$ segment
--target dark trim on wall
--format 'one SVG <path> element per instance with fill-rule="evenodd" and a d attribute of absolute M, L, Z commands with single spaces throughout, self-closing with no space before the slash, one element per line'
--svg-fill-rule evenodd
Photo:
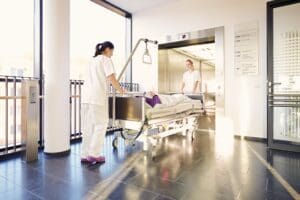
<path fill-rule="evenodd" d="M 272 9 L 277 7 L 281 7 L 283 6 L 295 4 L 300 2 L 300 0 L 275 0 L 267 2 L 267 9 L 270 8 Z"/>
<path fill-rule="evenodd" d="M 115 13 L 127 18 L 132 18 L 132 14 L 129 12 L 109 2 L 105 0 L 89 0 L 108 9 Z"/>
<path fill-rule="evenodd" d="M 3 161 L 9 160 L 12 159 L 22 158 L 24 150 L 23 150 L 21 145 L 18 145 L 17 149 L 16 151 L 12 151 L 6 154 L 0 154 L 0 162 Z M 38 150 L 39 154 L 41 152 L 43 152 L 44 147 L 39 147 Z M 9 148 L 9 150 L 13 150 L 13 148 Z M 4 150 L 2 149 L 0 149 L 0 152 Z"/>
<path fill-rule="evenodd" d="M 70 155 L 71 150 L 69 149 L 67 150 L 62 152 L 52 153 L 44 152 L 45 155 L 49 157 L 64 157 Z"/>
<path fill-rule="evenodd" d="M 70 142 L 71 145 L 74 144 L 83 142 L 82 141 L 82 137 L 78 137 L 78 138 L 71 139 Z"/>
<path fill-rule="evenodd" d="M 7 161 L 7 160 L 20 158 L 22 154 L 22 151 L 17 151 L 15 152 L 2 155 L 0 155 L 0 162 L 3 161 Z"/>
<path fill-rule="evenodd" d="M 266 138 L 262 138 L 249 136 L 243 136 L 243 137 L 239 135 L 234 135 L 234 138 L 237 139 L 244 139 L 248 141 L 253 141 L 267 143 L 267 139 Z"/>
<path fill-rule="evenodd" d="M 14 149 L 15 147 L 16 149 L 16 151 L 20 151 L 22 147 L 22 145 L 20 144 L 15 145 L 17 146 L 8 146 L 7 150 L 9 151 L 13 151 Z M 2 156 L 1 153 L 6 151 L 6 150 L 5 146 L 4 148 L 0 148 L 0 158 Z"/>
<path fill-rule="evenodd" d="M 272 8 L 271 8 L 274 4 L 274 2 L 268 2 L 267 5 L 267 81 L 269 82 L 273 82 L 273 75 L 272 77 L 273 71 L 273 40 L 273 15 Z M 268 107 L 268 103 L 267 104 L 267 137 L 268 147 L 273 137 L 273 111 L 272 109 Z M 268 85 L 267 87 L 267 102 L 270 102 L 269 101 L 269 95 L 268 97 L 269 91 Z"/>
<path fill-rule="evenodd" d="M 129 40 L 130 48 L 129 46 L 130 51 L 129 54 L 130 54 L 132 50 L 133 32 L 132 34 L 133 30 L 132 14 L 129 12 L 118 6 L 113 4 L 108 1 L 104 0 L 89 0 L 115 13 L 124 17 L 128 20 L 130 20 L 130 25 L 129 29 L 130 33 L 129 37 L 126 36 L 125 40 L 129 38 L 130 42 Z M 127 73 L 126 74 L 126 81 L 130 83 L 132 83 L 132 76 L 133 78 L 132 71 L 132 62 L 130 62 L 130 64 L 128 68 L 129 72 Z"/>
<path fill-rule="evenodd" d="M 39 17 L 40 21 L 39 22 L 40 39 L 39 44 L 39 67 L 39 92 L 40 96 L 43 96 L 44 81 L 43 68 L 43 18 L 44 20 L 43 13 L 43 0 L 39 0 L 40 4 L 39 13 L 40 16 Z M 44 125 L 43 122 L 44 118 L 43 111 L 44 105 L 44 101 L 41 97 L 40 99 L 40 133 L 39 146 L 42 147 L 44 146 L 44 140 L 43 129 Z"/>

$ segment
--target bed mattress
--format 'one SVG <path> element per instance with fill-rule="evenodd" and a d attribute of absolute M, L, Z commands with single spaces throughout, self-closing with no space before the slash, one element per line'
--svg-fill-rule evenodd
<path fill-rule="evenodd" d="M 198 102 L 200 101 L 192 101 L 188 102 L 183 102 L 175 105 L 169 106 L 163 106 L 161 105 L 157 107 L 152 108 L 150 107 L 146 108 L 146 118 L 149 119 L 153 119 L 165 117 L 172 115 L 177 114 L 188 112 L 190 112 L 192 113 L 197 111 L 201 109 L 201 104 Z"/>

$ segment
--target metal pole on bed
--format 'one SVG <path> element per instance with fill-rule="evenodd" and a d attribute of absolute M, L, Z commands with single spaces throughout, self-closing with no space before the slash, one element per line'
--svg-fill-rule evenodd
<path fill-rule="evenodd" d="M 155 40 L 151 40 L 144 38 L 140 38 L 142 39 L 139 39 L 130 55 L 127 60 L 118 77 L 117 80 L 120 81 L 128 66 L 132 59 L 132 58 L 141 42 L 145 42 L 147 45 L 148 41 L 150 43 L 157 44 L 159 43 Z M 113 112 L 112 119 L 112 123 L 113 127 L 115 127 L 116 111 L 116 92 L 114 88 L 113 91 L 113 106 L 112 110 Z"/>

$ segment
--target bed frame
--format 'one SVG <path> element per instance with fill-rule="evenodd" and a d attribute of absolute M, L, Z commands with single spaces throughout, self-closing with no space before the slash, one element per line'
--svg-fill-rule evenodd
<path fill-rule="evenodd" d="M 112 144 L 115 149 L 118 145 L 118 138 L 121 137 L 126 141 L 124 142 L 134 145 L 136 141 L 141 141 L 143 145 L 143 150 L 153 152 L 156 145 L 163 138 L 172 135 L 176 134 L 180 134 L 187 137 L 191 142 L 194 138 L 194 133 L 197 128 L 198 122 L 199 113 L 196 113 L 192 110 L 186 112 L 180 113 L 175 113 L 171 115 L 166 116 L 162 118 L 148 119 L 146 118 L 145 109 L 145 97 L 140 94 L 131 94 L 130 96 L 122 97 L 116 97 L 116 116 L 115 120 L 112 119 L 113 115 L 113 99 L 114 98 L 110 97 L 109 102 L 109 109 L 110 123 L 115 125 L 117 129 L 122 130 L 115 133 L 115 137 Z"/>

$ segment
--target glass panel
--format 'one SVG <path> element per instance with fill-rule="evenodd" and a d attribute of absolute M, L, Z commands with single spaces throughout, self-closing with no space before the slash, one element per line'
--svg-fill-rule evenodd
<path fill-rule="evenodd" d="M 94 54 L 96 44 L 107 40 L 112 42 L 115 45 L 114 56 L 112 57 L 117 75 L 125 63 L 126 49 L 126 18 L 115 13 L 91 1 L 83 0 L 77 0 L 75 1 L 71 1 L 71 20 L 71 48 L 70 75 L 71 79 L 82 79 L 86 70 L 85 70 L 89 64 L 90 60 Z"/>
<path fill-rule="evenodd" d="M 299 99 L 300 91 L 300 13 L 300 3 L 291 5 L 277 8 L 274 9 L 274 57 L 273 76 L 275 101 L 274 104 L 280 104 L 281 107 L 275 107 L 274 110 L 273 124 L 274 130 L 274 140 L 282 140 L 296 142 L 300 142 L 300 108 L 296 104 L 300 103 Z M 276 97 L 278 94 L 283 96 Z"/>
<path fill-rule="evenodd" d="M 276 140 L 280 140 L 294 142 L 300 142 L 300 108 L 294 107 L 275 107 L 274 110 L 274 139 Z"/>
<path fill-rule="evenodd" d="M 300 3 L 292 5 L 278 8 L 274 8 L 274 68 L 273 66 L 274 74 L 274 83 L 281 83 L 281 85 L 277 85 L 274 89 L 274 93 L 299 93 L 300 89 L 300 21 L 299 23 L 300 15 Z"/>
<path fill-rule="evenodd" d="M 2 0 L 0 3 L 0 25 L 1 29 L 0 36 L 0 75 L 19 76 L 33 76 L 34 64 L 34 0 Z M 16 100 L 16 126 L 14 126 L 14 110 L 13 101 L 9 99 L 8 106 L 8 146 L 12 146 L 14 143 L 14 134 L 16 129 L 16 143 L 20 145 L 21 131 L 21 100 Z M 0 100 L 0 149 L 4 148 L 6 141 L 6 104 L 4 100 Z M 5 92 L 6 86 L 4 82 L 0 82 L 0 96 L 5 96 Z M 8 85 L 8 95 L 13 96 L 13 84 L 11 81 Z M 20 95 L 20 83 L 17 83 L 17 96 Z"/>
<path fill-rule="evenodd" d="M 0 38 L 0 75 L 33 76 L 33 72 L 34 40 L 34 0 L 8 0 L 4 1 L 0 1 L 0 25 L 1 29 Z"/>
<path fill-rule="evenodd" d="M 13 101 L 10 100 L 8 103 L 8 145 L 11 146 L 14 144 L 14 130 L 16 127 L 16 144 L 20 144 L 21 142 L 21 100 L 19 99 L 17 100 L 16 101 L 16 125 L 14 128 L 14 110 Z M 6 104 L 5 106 L 5 101 L 1 100 L 0 101 L 0 149 L 4 148 L 5 147 L 6 135 L 5 129 L 6 125 L 5 114 Z M 0 82 L 0 96 L 5 96 L 5 84 L 4 82 Z M 11 96 L 13 95 L 13 84 L 11 81 L 8 85 L 8 95 Z M 16 95 L 19 96 L 21 95 L 21 83 L 17 83 L 16 86 Z"/>

